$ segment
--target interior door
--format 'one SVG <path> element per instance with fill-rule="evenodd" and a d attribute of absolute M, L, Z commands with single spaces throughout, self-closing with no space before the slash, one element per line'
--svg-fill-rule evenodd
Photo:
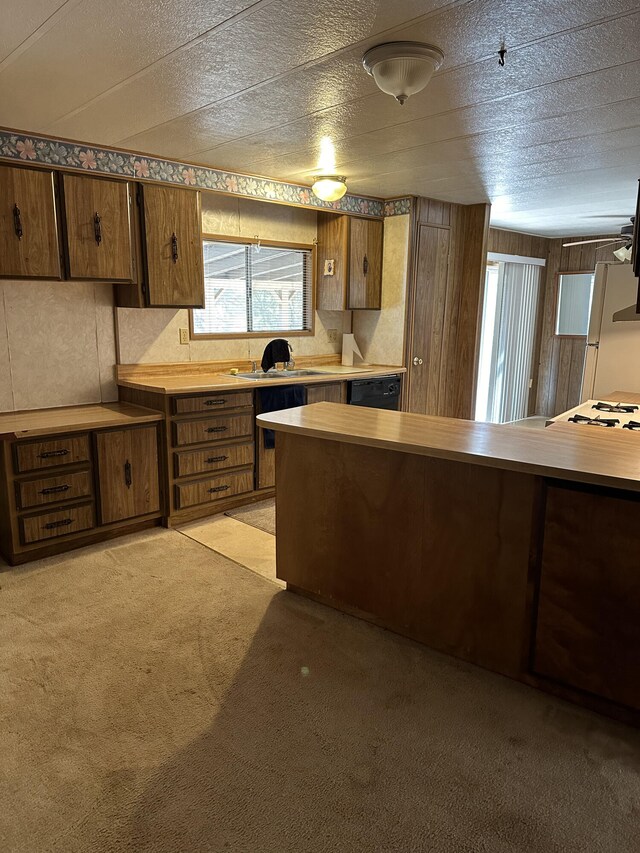
<path fill-rule="evenodd" d="M 96 437 L 101 524 L 105 524 L 159 511 L 159 497 L 157 431 L 155 426 L 97 433 Z"/>
<path fill-rule="evenodd" d="M 440 388 L 440 370 L 442 357 L 443 335 L 447 289 L 450 236 L 449 228 L 421 224 L 418 231 L 416 277 L 412 327 L 413 350 L 409 353 L 407 407 L 408 411 L 423 414 L 437 414 Z"/>
<path fill-rule="evenodd" d="M 128 182 L 64 174 L 63 178 L 68 262 L 70 278 L 104 280 L 130 281 L 134 280 L 130 186 Z"/>

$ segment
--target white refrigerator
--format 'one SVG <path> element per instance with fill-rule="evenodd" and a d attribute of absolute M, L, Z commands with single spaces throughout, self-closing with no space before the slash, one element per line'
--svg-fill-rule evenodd
<path fill-rule="evenodd" d="M 581 401 L 605 399 L 612 390 L 640 392 L 640 314 L 636 314 L 636 302 L 638 290 L 638 280 L 633 274 L 631 264 L 597 263 L 596 269 L 581 395 Z"/>

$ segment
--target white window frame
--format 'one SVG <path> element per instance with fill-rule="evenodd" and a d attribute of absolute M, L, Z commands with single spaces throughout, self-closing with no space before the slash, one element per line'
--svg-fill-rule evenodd
<path fill-rule="evenodd" d="M 215 340 L 245 338 L 271 338 L 279 335 L 296 336 L 311 336 L 315 335 L 316 275 L 316 244 L 297 243 L 285 241 L 264 240 L 256 237 L 251 238 L 203 233 L 201 236 L 202 242 L 224 242 L 241 246 L 251 245 L 296 250 L 310 251 L 310 263 L 311 267 L 309 282 L 310 292 L 308 296 L 311 305 L 310 310 L 310 328 L 303 330 L 280 329 L 276 330 L 242 332 L 198 333 L 194 331 L 194 322 L 193 309 L 189 310 L 190 338 L 196 340 Z"/>

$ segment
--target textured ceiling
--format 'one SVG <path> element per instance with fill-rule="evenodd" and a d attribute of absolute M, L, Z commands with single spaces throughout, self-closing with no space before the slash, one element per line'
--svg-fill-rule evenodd
<path fill-rule="evenodd" d="M 640 166 L 640 8 L 637 0 L 349 0 L 109 0 L 33 0 L 13 6 L 0 31 L 0 125 L 305 183 L 316 168 L 320 138 L 328 134 L 335 143 L 339 169 L 348 176 L 350 191 L 386 197 L 413 194 L 466 203 L 492 201 L 492 224 L 547 235 L 614 232 L 634 210 Z M 378 42 L 404 39 L 432 41 L 445 51 L 445 62 L 427 88 L 402 106 L 380 92 L 361 67 L 362 52 Z M 505 68 L 499 68 L 496 55 L 503 37 L 508 49 Z"/>

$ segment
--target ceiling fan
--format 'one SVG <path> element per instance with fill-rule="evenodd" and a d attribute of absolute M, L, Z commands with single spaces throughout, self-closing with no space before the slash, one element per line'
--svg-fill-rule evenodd
<path fill-rule="evenodd" d="M 601 243 L 605 243 L 599 248 L 605 248 L 621 243 L 625 243 L 625 247 L 617 251 L 625 252 L 629 250 L 629 259 L 630 257 L 630 249 L 633 239 L 635 216 L 630 216 L 630 223 L 621 226 L 619 236 L 613 235 L 609 237 L 583 240 L 572 242 L 562 243 L 563 247 L 568 247 L 586 244 Z"/>

